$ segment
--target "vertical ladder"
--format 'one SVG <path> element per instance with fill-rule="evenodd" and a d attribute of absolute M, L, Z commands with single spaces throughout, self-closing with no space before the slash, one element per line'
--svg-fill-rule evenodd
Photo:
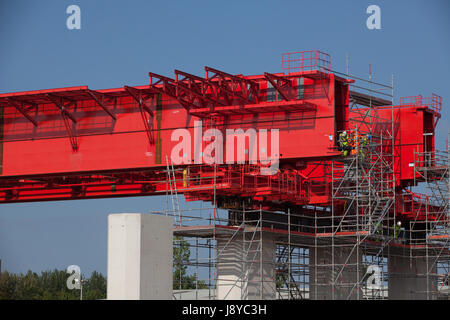
<path fill-rule="evenodd" d="M 264 280 L 263 269 L 263 255 L 262 232 L 262 212 L 261 207 L 258 213 L 258 220 L 246 219 L 249 212 L 244 212 L 243 221 L 244 225 L 243 232 L 243 249 L 244 283 L 247 283 L 246 294 L 250 299 L 264 299 L 263 291 L 264 287 L 263 278 Z M 252 287 L 255 288 L 259 283 L 259 297 L 254 297 L 256 296 L 249 297 L 248 286 L 253 283 Z M 259 271 L 255 271 L 257 267 Z M 253 279 L 249 279 L 251 275 Z M 252 211 L 253 214 L 256 211 Z"/>
<path fill-rule="evenodd" d="M 182 219 L 181 214 L 178 197 L 176 183 L 175 170 L 174 172 L 173 162 L 171 158 L 171 163 L 169 166 L 169 161 L 167 155 L 166 156 L 166 161 L 168 177 L 169 187 L 171 196 L 172 206 L 174 214 L 175 220 L 175 225 L 181 226 L 182 224 Z M 178 215 L 178 219 L 177 221 L 177 217 Z"/>

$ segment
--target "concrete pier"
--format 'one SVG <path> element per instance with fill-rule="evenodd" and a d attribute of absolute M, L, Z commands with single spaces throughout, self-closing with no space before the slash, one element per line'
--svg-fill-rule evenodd
<path fill-rule="evenodd" d="M 354 246 L 335 246 L 333 251 L 330 245 L 315 248 L 311 247 L 309 251 L 309 275 L 310 291 L 309 295 L 311 300 L 347 300 L 362 299 L 362 294 L 360 289 L 358 293 L 358 290 L 354 284 L 358 282 L 358 271 L 360 276 L 359 280 L 362 275 L 362 270 L 358 270 L 358 261 L 360 269 L 361 256 L 356 249 L 352 250 Z"/>
<path fill-rule="evenodd" d="M 119 214 L 109 214 L 108 219 L 108 252 L 107 275 L 107 300 L 121 300 L 130 299 L 134 300 L 157 299 L 172 299 L 172 278 L 173 254 L 172 221 L 170 217 L 146 214 L 123 213 Z"/>
<path fill-rule="evenodd" d="M 231 240 L 228 238 L 217 239 L 217 246 L 218 251 L 217 268 L 218 275 L 217 286 L 217 298 L 220 300 L 242 300 L 265 299 L 276 299 L 275 276 L 275 268 L 276 246 L 273 237 L 265 233 L 261 242 L 258 234 L 251 240 L 251 232 L 247 232 L 245 239 L 241 233 Z M 261 261 L 261 252 L 262 254 L 262 264 Z"/>
<path fill-rule="evenodd" d="M 388 259 L 389 287 L 389 291 L 388 295 L 390 300 L 418 300 L 435 299 L 437 292 L 437 279 L 434 275 L 437 273 L 436 266 L 432 258 L 419 257 L 414 255 L 397 255 L 391 254 Z"/>

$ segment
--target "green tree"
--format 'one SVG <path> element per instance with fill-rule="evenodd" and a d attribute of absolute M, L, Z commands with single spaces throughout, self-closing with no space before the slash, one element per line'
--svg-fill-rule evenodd
<path fill-rule="evenodd" d="M 204 289 L 208 288 L 204 281 L 200 280 L 196 283 L 197 276 L 195 273 L 191 275 L 187 274 L 189 260 L 190 258 L 190 245 L 183 237 L 175 236 L 174 242 L 178 244 L 174 246 L 173 251 L 173 290 L 184 289 L 195 289 L 196 287 L 199 289 Z"/>
<path fill-rule="evenodd" d="M 4 271 L 0 276 L 0 299 L 4 300 L 5 299 L 16 299 L 17 295 L 17 284 L 18 280 L 16 275 L 12 274 L 11 275 L 8 271 Z"/>
<path fill-rule="evenodd" d="M 50 271 L 43 271 L 40 275 L 29 270 L 26 274 L 13 274 L 5 271 L 0 274 L 0 300 L 76 300 L 80 299 L 80 290 L 69 290 L 67 287 L 67 281 L 68 275 L 65 270 L 56 270 Z M 95 270 L 83 286 L 83 299 L 89 300 L 92 299 L 102 299 L 106 298 L 106 278 Z"/>
<path fill-rule="evenodd" d="M 106 299 L 107 283 L 107 281 L 105 277 L 100 273 L 94 270 L 91 276 L 84 287 L 83 286 L 83 299 L 89 300 Z M 85 291 L 86 293 L 85 295 L 84 293 Z"/>
<path fill-rule="evenodd" d="M 275 280 L 276 288 L 282 288 L 286 287 L 286 283 L 288 279 L 288 274 L 286 270 L 279 270 L 276 274 Z"/>

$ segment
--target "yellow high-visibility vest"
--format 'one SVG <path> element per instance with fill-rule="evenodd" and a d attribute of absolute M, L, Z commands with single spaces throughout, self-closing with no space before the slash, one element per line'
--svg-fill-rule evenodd
<path fill-rule="evenodd" d="M 187 169 L 184 169 L 183 172 L 183 187 L 187 187 L 188 177 Z"/>

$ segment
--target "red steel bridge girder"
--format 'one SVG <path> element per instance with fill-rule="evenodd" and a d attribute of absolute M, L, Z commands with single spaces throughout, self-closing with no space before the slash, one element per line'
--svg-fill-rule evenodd
<path fill-rule="evenodd" d="M 146 86 L 125 86 L 121 89 L 91 90 L 86 87 L 79 87 L 12 94 L 0 94 L 0 107 L 13 109 L 22 116 L 29 125 L 39 129 L 49 118 L 41 112 L 48 106 L 56 107 L 63 120 L 74 151 L 84 157 L 83 161 L 88 162 L 93 155 L 86 152 L 103 146 L 98 144 L 85 149 L 78 149 L 78 142 L 90 135 L 82 136 L 80 127 L 89 113 L 78 111 L 80 105 L 86 102 L 92 103 L 105 118 L 113 121 L 113 128 L 127 121 L 137 127 L 137 123 L 128 112 L 118 113 L 117 107 L 124 109 L 132 102 L 137 109 L 149 142 L 141 153 L 150 157 L 160 149 L 168 148 L 170 137 L 166 132 L 170 128 L 192 128 L 191 118 L 197 119 L 219 117 L 224 131 L 232 120 L 239 124 L 255 116 L 269 119 L 265 129 L 280 124 L 290 135 L 283 138 L 281 144 L 296 142 L 299 146 L 281 159 L 282 167 L 275 177 L 267 177 L 233 167 L 219 168 L 215 182 L 212 181 L 210 168 L 196 169 L 193 165 L 186 167 L 190 177 L 186 180 L 183 174 L 184 167 L 176 167 L 177 189 L 190 200 L 211 200 L 214 189 L 217 196 L 232 197 L 250 197 L 267 205 L 278 202 L 294 205 L 329 205 L 331 201 L 329 181 L 324 178 L 312 179 L 296 166 L 297 162 L 307 163 L 322 159 L 331 159 L 339 155 L 335 141 L 328 141 L 330 133 L 336 137 L 337 131 L 348 128 L 348 119 L 344 119 L 338 127 L 336 123 L 338 109 L 332 107 L 348 108 L 348 80 L 320 71 L 299 72 L 286 75 L 265 73 L 258 76 L 233 75 L 210 67 L 205 67 L 205 79 L 176 69 L 174 79 L 149 72 L 150 84 Z M 167 193 L 167 174 L 162 163 L 141 161 L 132 165 L 124 161 L 110 166 L 116 168 L 111 171 L 97 169 L 90 171 L 69 168 L 68 172 L 46 172 L 39 174 L 15 171 L 13 175 L 7 173 L 14 161 L 11 156 L 0 174 L 0 202 L 15 202 L 148 195 L 163 195 Z M 35 145 L 52 146 L 41 141 L 32 142 L 32 138 L 21 141 L 4 141 L 4 154 L 18 151 L 24 146 L 33 149 Z M 156 94 L 163 96 L 172 109 L 162 109 L 166 123 L 155 123 L 158 117 L 154 102 Z M 305 78 L 305 89 L 312 88 L 313 95 L 300 98 L 296 95 L 298 78 Z M 7 137 L 16 123 L 22 123 L 17 117 L 8 114 L 4 126 Z M 269 82 L 281 98 L 276 101 L 267 101 L 266 90 Z M 342 92 L 340 100 L 334 92 L 337 85 Z M 134 135 L 127 143 L 131 144 L 141 137 Z M 306 143 L 313 139 L 317 145 L 312 147 Z M 57 142 L 58 138 L 47 138 L 51 142 Z M 194 180 L 193 175 L 198 175 L 200 180 Z M 110 132 L 119 135 L 126 132 Z M 413 105 L 418 110 L 424 108 Z M 159 156 L 164 158 L 166 151 Z"/>

